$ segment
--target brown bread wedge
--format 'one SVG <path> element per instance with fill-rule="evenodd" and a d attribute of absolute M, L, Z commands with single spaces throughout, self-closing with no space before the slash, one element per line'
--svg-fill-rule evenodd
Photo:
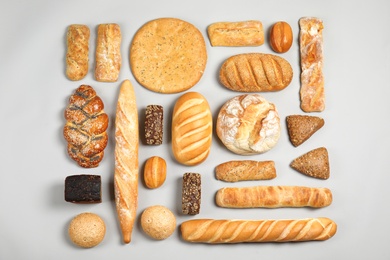
<path fill-rule="evenodd" d="M 293 160 L 290 165 L 292 168 L 301 173 L 308 176 L 320 179 L 328 179 L 330 175 L 329 158 L 327 149 L 323 147 L 318 148 L 308 152 Z"/>
<path fill-rule="evenodd" d="M 306 141 L 317 131 L 324 126 L 324 119 L 316 116 L 298 115 L 291 115 L 286 117 L 286 121 L 290 142 L 296 147 L 300 145 Z"/>

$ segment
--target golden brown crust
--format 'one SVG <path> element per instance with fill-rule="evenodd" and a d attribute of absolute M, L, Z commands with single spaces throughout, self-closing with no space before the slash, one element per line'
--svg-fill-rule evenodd
<path fill-rule="evenodd" d="M 74 81 L 79 80 L 85 77 L 88 72 L 89 66 L 89 45 L 90 31 L 88 27 L 89 26 L 77 24 L 73 24 L 68 27 L 67 36 L 67 42 L 66 65 L 66 74 L 69 79 Z"/>
<path fill-rule="evenodd" d="M 102 159 L 104 154 L 104 149 L 106 148 L 108 140 L 108 136 L 106 131 L 109 121 L 108 115 L 104 111 L 104 106 L 103 102 L 92 87 L 88 85 L 81 85 L 71 96 L 69 99 L 69 103 L 65 111 L 64 116 L 66 120 L 66 123 L 63 129 L 63 135 L 68 144 L 68 148 L 67 148 L 69 156 L 81 166 L 87 168 L 97 167 Z"/>
<path fill-rule="evenodd" d="M 244 181 L 253 180 L 268 180 L 272 179 L 276 177 L 276 172 L 275 165 L 274 161 L 261 161 L 245 160 L 239 161 L 233 160 L 235 161 L 230 161 L 217 165 L 215 169 L 216 177 L 219 180 L 230 182 Z"/>
<path fill-rule="evenodd" d="M 262 24 L 260 21 L 250 20 L 249 21 L 229 22 L 220 22 L 214 23 L 209 26 L 207 30 L 210 41 L 212 46 L 261 46 L 264 42 L 264 33 Z"/>
<path fill-rule="evenodd" d="M 87 213 L 82 213 L 74 217 L 69 225 L 68 232 L 70 238 L 72 242 L 78 246 L 85 248 L 90 248 L 96 246 L 104 239 L 106 231 L 106 227 L 104 222 L 102 218 L 97 215 L 93 213 L 85 212 Z"/>
<path fill-rule="evenodd" d="M 229 187 L 218 189 L 216 196 L 216 204 L 221 207 L 230 208 L 255 208 L 259 207 L 268 208 L 293 207 L 309 207 L 318 208 L 325 207 L 331 204 L 332 200 L 332 194 L 330 190 L 326 188 L 316 188 L 300 186 L 254 186 L 252 187 Z"/>
<path fill-rule="evenodd" d="M 327 218 L 308 218 L 306 219 L 276 220 L 225 220 L 203 219 L 198 219 L 186 221 L 181 224 L 181 231 L 182 237 L 185 241 L 197 243 L 239 243 L 262 242 L 294 242 L 320 240 L 326 240 L 334 236 L 337 230 L 337 226 L 335 222 Z"/>
<path fill-rule="evenodd" d="M 194 25 L 176 18 L 160 18 L 149 22 L 142 26 L 135 35 L 130 48 L 130 63 L 132 72 L 137 81 L 146 88 L 152 91 L 162 93 L 178 93 L 189 89 L 195 85 L 201 78 L 205 69 L 207 60 L 207 54 L 205 42 L 202 34 Z"/>
<path fill-rule="evenodd" d="M 172 149 L 175 159 L 179 162 L 185 165 L 196 165 L 201 163 L 207 159 L 210 151 L 212 139 L 212 117 L 209 105 L 206 99 L 200 94 L 196 92 L 187 92 L 178 99 L 175 104 L 172 117 Z"/>
<path fill-rule="evenodd" d="M 165 182 L 166 178 L 166 161 L 162 158 L 158 156 L 153 156 L 149 158 L 148 158 L 145 164 L 144 169 L 144 181 L 147 188 L 154 189 L 159 187 Z"/>
<path fill-rule="evenodd" d="M 300 91 L 301 109 L 306 112 L 322 112 L 325 108 L 324 76 L 323 73 L 323 40 L 322 36 L 323 24 L 322 20 L 312 17 L 306 17 L 299 20 L 300 30 L 300 47 L 301 69 L 301 87 Z"/>
<path fill-rule="evenodd" d="M 98 26 L 97 37 L 96 52 L 95 57 L 96 61 L 95 70 L 95 77 L 97 81 L 106 82 L 114 82 L 118 80 L 120 70 L 121 66 L 121 32 L 119 24 L 101 24 Z"/>
<path fill-rule="evenodd" d="M 171 236 L 176 228 L 176 218 L 172 211 L 165 207 L 160 205 L 154 205 L 156 206 L 151 206 L 144 210 L 141 216 L 141 226 L 144 232 L 150 237 L 157 240 L 162 240 L 166 239 Z"/>
<path fill-rule="evenodd" d="M 288 61 L 281 57 L 276 55 L 259 53 L 248 53 L 246 54 L 238 54 L 227 59 L 223 64 L 220 69 L 219 75 L 220 81 L 225 87 L 234 91 L 245 92 L 262 92 L 279 91 L 287 87 L 291 82 L 293 75 L 293 71 L 291 66 Z"/>
<path fill-rule="evenodd" d="M 115 138 L 116 142 L 115 149 L 115 162 L 114 185 L 116 207 L 124 242 L 130 244 L 132 232 L 134 226 L 138 204 L 138 172 L 139 168 L 138 161 L 139 132 L 138 125 L 138 115 L 136 103 L 136 99 L 133 87 L 129 80 L 126 80 L 121 84 L 117 105 L 115 127 Z"/>

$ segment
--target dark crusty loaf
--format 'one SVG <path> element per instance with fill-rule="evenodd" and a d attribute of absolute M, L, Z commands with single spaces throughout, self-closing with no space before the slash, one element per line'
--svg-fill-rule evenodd
<path fill-rule="evenodd" d="M 104 106 L 103 102 L 92 87 L 88 85 L 81 85 L 71 96 L 67 107 L 64 114 L 66 121 L 63 131 L 64 137 L 68 143 L 68 153 L 72 159 L 76 161 L 81 166 L 86 168 L 97 167 L 102 159 L 104 154 L 104 150 L 108 141 L 108 136 L 106 132 L 109 121 L 108 115 L 104 111 Z"/>

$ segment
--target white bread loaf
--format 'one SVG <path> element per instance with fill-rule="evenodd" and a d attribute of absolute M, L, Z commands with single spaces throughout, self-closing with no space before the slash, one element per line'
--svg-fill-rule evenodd
<path fill-rule="evenodd" d="M 179 163 L 186 165 L 196 165 L 202 163 L 209 155 L 212 139 L 212 117 L 208 102 L 202 95 L 196 92 L 187 92 L 178 99 L 175 104 L 172 117 L 172 149 L 174 156 Z"/>
<path fill-rule="evenodd" d="M 115 162 L 114 185 L 115 199 L 116 207 L 124 242 L 130 243 L 136 216 L 136 212 L 138 204 L 138 173 L 139 169 L 138 158 L 139 134 L 138 121 L 138 115 L 134 90 L 132 85 L 129 80 L 125 80 L 122 84 L 120 90 L 117 105 L 115 127 Z"/>
<path fill-rule="evenodd" d="M 278 142 L 280 135 L 280 119 L 275 105 L 266 100 L 258 94 L 245 94 L 233 98 L 225 103 L 220 110 L 217 120 L 216 127 L 216 131 L 218 136 L 224 145 L 231 151 L 237 154 L 244 155 L 250 155 L 263 153 L 274 147 Z"/>
<path fill-rule="evenodd" d="M 199 219 L 186 221 L 181 224 L 181 229 L 182 237 L 185 241 L 201 243 L 230 243 L 265 242 L 292 242 L 318 240 L 326 240 L 334 236 L 337 230 L 337 226 L 335 222 L 327 218 L 306 218 L 308 219 L 284 220 L 225 220 Z"/>

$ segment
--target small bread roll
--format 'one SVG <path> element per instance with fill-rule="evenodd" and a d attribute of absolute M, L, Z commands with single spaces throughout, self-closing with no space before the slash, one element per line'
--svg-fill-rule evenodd
<path fill-rule="evenodd" d="M 81 213 L 72 219 L 68 229 L 68 233 L 71 240 L 74 244 L 84 248 L 89 248 L 93 247 L 97 245 L 104 239 L 106 228 L 104 221 L 97 215 L 93 213 Z"/>
<path fill-rule="evenodd" d="M 196 92 L 187 92 L 178 99 L 174 107 L 172 118 L 172 148 L 175 159 L 180 163 L 189 166 L 198 165 L 207 159 L 210 150 L 212 139 L 212 117 L 209 105 L 206 99 L 200 94 Z"/>
<path fill-rule="evenodd" d="M 141 225 L 144 232 L 149 236 L 154 239 L 158 240 L 162 240 L 167 238 L 172 235 L 176 227 L 176 219 L 173 213 L 166 207 L 159 205 L 149 207 L 142 213 L 141 218 Z"/>
<path fill-rule="evenodd" d="M 275 105 L 266 100 L 258 94 L 246 94 L 235 97 L 224 104 L 220 110 L 217 120 L 216 127 L 216 131 L 218 136 L 224 145 L 231 151 L 237 154 L 244 155 L 250 155 L 263 153 L 274 147 L 278 142 L 280 135 L 280 119 Z"/>

